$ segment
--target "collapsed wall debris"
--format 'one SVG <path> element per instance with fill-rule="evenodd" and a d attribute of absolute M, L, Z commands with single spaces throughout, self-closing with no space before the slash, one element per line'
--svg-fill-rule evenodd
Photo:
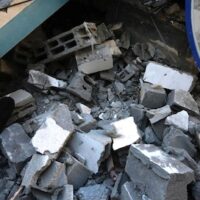
<path fill-rule="evenodd" d="M 136 41 L 131 32 L 126 32 L 122 23 L 108 25 L 99 20 L 98 24 L 85 22 L 81 26 L 69 27 L 69 31 L 53 31 L 40 45 L 30 46 L 31 54 L 26 54 L 32 58 L 25 58 L 25 63 L 35 61 L 28 66 L 22 85 L 18 85 L 15 89 L 3 95 L 13 101 L 14 112 L 4 113 L 10 116 L 9 120 L 6 119 L 0 137 L 0 199 L 5 200 L 50 200 L 110 200 L 191 200 L 190 195 L 197 199 L 199 193 L 200 169 L 198 152 L 200 143 L 199 116 L 198 79 L 194 74 L 175 68 L 165 58 L 169 56 L 167 52 L 163 55 L 159 47 L 152 42 Z M 148 8 L 161 8 L 167 1 L 147 1 Z M 20 48 L 16 47 L 18 52 Z"/>

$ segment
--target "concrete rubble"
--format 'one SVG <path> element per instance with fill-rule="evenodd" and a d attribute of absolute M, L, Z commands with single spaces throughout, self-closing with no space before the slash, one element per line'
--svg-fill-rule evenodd
<path fill-rule="evenodd" d="M 0 200 L 11 200 L 199 200 L 200 188 L 200 160 L 199 156 L 200 140 L 200 106 L 198 73 L 190 68 L 193 64 L 192 59 L 185 52 L 187 48 L 183 35 L 183 16 L 178 13 L 183 9 L 177 1 L 175 6 L 171 1 L 164 0 L 152 1 L 135 1 L 123 0 L 119 3 L 112 1 L 83 1 L 75 8 L 79 0 L 69 2 L 70 6 L 65 6 L 17 46 L 4 60 L 12 58 L 12 53 L 15 60 L 5 62 L 4 69 L 0 68 L 0 101 Z M 158 21 L 157 16 L 170 23 L 165 23 Z M 13 65 L 17 65 L 12 72 L 7 68 Z M 71 12 L 76 15 L 76 19 L 69 16 Z M 178 24 L 180 30 L 170 27 Z M 105 13 L 105 19 L 98 18 Z"/>

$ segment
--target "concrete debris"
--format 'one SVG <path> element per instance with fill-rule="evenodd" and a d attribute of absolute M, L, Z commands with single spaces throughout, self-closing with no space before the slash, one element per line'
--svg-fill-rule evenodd
<path fill-rule="evenodd" d="M 10 164 L 11 165 L 15 166 L 15 168 L 19 173 L 22 168 L 23 168 L 25 161 L 26 161 L 31 158 L 31 157 L 35 152 L 33 147 L 30 143 L 30 139 L 31 140 L 26 134 L 23 128 L 20 124 L 14 124 L 4 129 L 0 136 L 1 144 L 1 150 L 6 158 L 9 160 Z"/>
<path fill-rule="evenodd" d="M 32 193 L 35 198 L 39 200 L 41 199 L 42 200 L 72 200 L 74 199 L 73 190 L 73 186 L 68 184 L 60 188 L 55 189 L 53 193 L 50 193 L 38 190 L 39 189 L 32 189 Z"/>
<path fill-rule="evenodd" d="M 159 108 L 165 105 L 166 104 L 167 96 L 166 92 L 163 88 L 153 85 L 151 85 L 147 83 L 142 83 L 141 87 L 140 96 L 140 104 L 148 108 L 153 108 L 151 109 Z"/>
<path fill-rule="evenodd" d="M 66 167 L 65 169 L 65 165 L 56 161 L 54 161 L 41 175 L 37 183 L 37 186 L 43 190 L 52 190 L 56 188 L 62 187 L 68 183 L 67 177 L 65 173 Z"/>
<path fill-rule="evenodd" d="M 103 45 L 109 48 L 111 52 L 111 53 L 113 56 L 117 56 L 117 57 L 122 55 L 122 53 L 118 46 L 117 45 L 115 41 L 116 40 L 109 40 L 105 42 L 101 45 Z"/>
<path fill-rule="evenodd" d="M 196 154 L 196 149 L 192 142 L 190 138 L 180 130 L 176 128 L 172 127 L 165 129 L 165 135 L 163 139 L 163 144 L 161 145 L 165 148 L 169 148 L 170 147 L 182 149 L 186 150 L 187 153 L 192 157 L 194 157 Z"/>
<path fill-rule="evenodd" d="M 37 182 L 39 177 L 51 163 L 50 157 L 46 155 L 34 154 L 32 158 L 27 165 L 25 169 L 25 173 L 23 177 L 21 185 L 27 187 L 25 188 L 30 189 L 30 187 L 36 185 Z"/>
<path fill-rule="evenodd" d="M 80 73 L 76 73 L 72 80 L 71 81 L 68 87 L 67 88 L 68 91 L 73 94 L 85 100 L 86 101 L 91 101 L 92 99 L 91 94 L 92 96 L 92 86 L 87 83 L 84 78 L 85 76 L 84 74 Z"/>
<path fill-rule="evenodd" d="M 126 200 L 140 200 L 142 199 L 142 195 L 140 194 L 139 193 L 135 188 L 134 190 L 134 186 L 132 182 L 125 182 L 127 183 L 123 184 L 121 191 L 121 199 Z"/>
<path fill-rule="evenodd" d="M 99 166 L 103 160 L 104 160 L 109 157 L 111 146 L 111 139 L 108 137 L 102 134 L 102 131 L 94 130 L 86 134 L 84 133 L 75 133 L 69 143 L 69 146 L 72 151 L 74 155 L 78 154 L 82 156 L 86 161 L 85 164 L 88 169 L 93 173 L 97 173 L 99 169 Z"/>
<path fill-rule="evenodd" d="M 117 75 L 122 82 L 126 82 L 130 79 L 135 75 L 137 74 L 139 70 L 138 70 L 137 66 L 136 66 L 133 64 L 128 64 L 121 72 L 117 73 Z"/>
<path fill-rule="evenodd" d="M 61 11 L 47 21 L 19 44 L 0 62 L 0 174 L 0 200 L 27 200 L 175 200 L 199 199 L 200 164 L 199 159 L 200 135 L 200 120 L 199 113 L 200 99 L 198 95 L 200 91 L 199 80 L 196 80 L 197 70 L 192 69 L 195 64 L 189 52 L 184 32 L 184 15 L 182 3 L 178 2 L 174 6 L 172 1 L 162 0 L 153 0 L 137 1 L 123 0 L 119 2 L 102 0 L 103 1 L 74 1 L 63 7 Z M 85 17 L 85 10 L 80 8 L 87 8 L 89 18 L 96 16 L 95 20 L 99 24 L 85 22 L 79 26 L 72 28 L 79 20 L 68 17 L 69 13 L 76 13 Z M 111 24 L 105 25 L 101 20 L 103 16 Z M 30 2 L 19 6 L 31 5 L 36 3 Z M 139 11 L 138 7 L 148 12 Z M 67 28 L 71 28 L 66 32 L 62 32 Z M 15 63 L 22 65 L 20 69 Z M 74 6 L 78 12 L 73 12 Z M 158 16 L 152 18 L 152 13 Z M 69 19 L 66 24 L 64 18 Z M 62 0 L 62 4 L 68 1 Z"/>
<path fill-rule="evenodd" d="M 149 119 L 149 122 L 150 120 L 151 124 L 154 124 L 164 119 L 172 113 L 172 111 L 169 105 L 166 105 L 166 106 L 156 109 L 152 109 L 146 112 L 148 113 L 146 114 Z"/>
<path fill-rule="evenodd" d="M 97 35 L 97 28 L 95 24 L 94 23 L 90 23 L 84 22 L 82 25 L 75 27 L 71 30 L 60 34 L 48 40 L 42 44 L 39 48 L 35 48 L 34 51 L 35 56 L 37 61 L 41 63 L 48 63 L 62 58 L 66 56 L 74 53 L 77 51 L 96 44 L 97 43 L 96 39 Z"/>
<path fill-rule="evenodd" d="M 72 133 L 74 130 L 75 129 L 72 121 L 72 117 L 68 107 L 66 104 L 62 104 L 60 102 L 59 104 L 55 104 L 52 108 L 45 113 L 37 116 L 36 117 L 26 121 L 23 125 L 25 131 L 31 135 L 31 134 L 39 129 L 46 120 L 48 117 L 54 119 L 57 125 L 58 125 L 64 129 Z"/>
<path fill-rule="evenodd" d="M 130 145 L 139 141 L 140 137 L 140 135 L 138 131 L 137 127 L 134 121 L 133 117 L 129 117 L 129 118 L 124 119 L 111 123 L 111 127 L 112 125 L 116 133 L 114 133 L 115 137 L 111 138 L 113 139 L 113 147 L 112 145 L 113 150 L 117 150 Z"/>
<path fill-rule="evenodd" d="M 113 71 L 114 70 L 107 70 L 109 71 L 104 71 L 100 72 L 100 78 L 108 81 L 114 81 L 115 79 L 115 75 Z"/>
<path fill-rule="evenodd" d="M 151 199 L 160 200 L 176 199 L 185 200 L 187 199 L 187 185 L 194 180 L 194 174 L 192 170 L 177 160 L 163 152 L 161 149 L 153 145 L 136 144 L 131 146 L 129 155 L 126 166 L 126 171 L 130 178 L 133 184 L 138 188 Z"/>
<path fill-rule="evenodd" d="M 38 88 L 45 91 L 50 89 L 53 88 L 66 89 L 67 85 L 67 83 L 61 80 L 58 80 L 50 76 L 39 71 L 34 70 L 30 70 L 29 73 L 28 83 L 32 84 Z"/>
<path fill-rule="evenodd" d="M 61 150 L 65 144 L 69 139 L 71 135 L 71 132 L 67 130 L 64 130 L 63 128 L 56 124 L 55 120 L 51 118 L 47 118 L 45 122 L 42 126 L 35 134 L 31 141 L 32 144 L 38 153 L 45 154 L 47 153 L 52 154 L 58 154 Z"/>
<path fill-rule="evenodd" d="M 109 198 L 110 191 L 107 187 L 102 184 L 97 184 L 99 185 L 94 185 L 80 188 L 77 193 L 77 197 L 81 200 L 108 200 Z"/>
<path fill-rule="evenodd" d="M 192 87 L 193 88 L 195 80 L 195 77 L 191 75 L 175 69 L 173 69 L 167 66 L 164 66 L 158 63 L 152 62 L 151 62 L 147 65 L 146 70 L 143 79 L 146 83 L 147 82 L 157 85 L 158 85 L 166 89 L 173 90 L 178 90 L 191 91 Z"/>
<path fill-rule="evenodd" d="M 15 108 L 8 122 L 8 124 L 10 124 L 14 122 L 27 116 L 27 115 L 31 115 L 36 109 L 35 100 L 32 95 L 28 92 L 24 90 L 20 89 L 5 96 L 8 97 L 9 97 L 13 99 L 15 103 Z"/>
<path fill-rule="evenodd" d="M 74 111 L 72 111 L 71 114 L 73 123 L 76 125 L 79 125 L 83 123 L 84 122 L 84 118 L 79 114 Z"/>
<path fill-rule="evenodd" d="M 182 109 L 187 111 L 190 112 L 194 113 L 199 114 L 199 110 L 198 106 L 196 102 L 190 93 L 182 90 L 177 90 L 173 91 L 168 95 L 168 99 L 167 104 L 176 109 Z"/>
<path fill-rule="evenodd" d="M 189 116 L 187 112 L 186 111 L 182 111 L 180 112 L 179 112 L 176 114 L 170 116 L 166 118 L 165 124 L 174 126 L 184 131 L 188 131 L 189 125 Z"/>
<path fill-rule="evenodd" d="M 85 165 L 80 162 L 76 159 L 77 158 L 72 157 L 68 152 L 65 158 L 64 156 L 65 159 L 67 156 L 68 160 L 70 157 L 71 161 L 70 163 L 66 163 L 66 171 L 68 182 L 69 184 L 73 185 L 73 186 L 75 190 L 79 189 L 79 188 L 84 186 L 88 179 L 91 174 L 91 172 L 87 169 Z"/>
<path fill-rule="evenodd" d="M 101 24 L 97 26 L 97 31 L 98 43 L 101 43 L 113 37 L 113 35 L 112 31 L 108 29 L 104 23 Z"/>
<path fill-rule="evenodd" d="M 91 130 L 96 128 L 97 124 L 96 118 L 95 120 L 92 115 L 88 114 L 82 114 L 83 119 L 84 121 L 83 123 L 79 125 L 80 130 L 84 131 L 85 132 L 89 132 Z"/>
<path fill-rule="evenodd" d="M 91 114 L 91 108 L 90 108 L 87 106 L 81 103 L 77 103 L 76 106 L 80 113 L 83 114 Z"/>
<path fill-rule="evenodd" d="M 83 50 L 76 53 L 76 59 L 79 71 L 84 73 L 87 74 L 91 74 L 96 73 L 102 71 L 108 70 L 112 68 L 113 68 L 113 59 L 112 54 L 110 48 L 109 48 L 105 46 L 96 46 L 94 50 L 90 49 Z"/>

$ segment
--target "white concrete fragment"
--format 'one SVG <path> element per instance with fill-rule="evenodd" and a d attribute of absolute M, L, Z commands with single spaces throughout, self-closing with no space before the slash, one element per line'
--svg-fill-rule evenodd
<path fill-rule="evenodd" d="M 60 151 L 64 145 L 71 135 L 71 132 L 65 130 L 56 124 L 55 120 L 51 118 L 47 118 L 45 122 L 42 126 L 36 133 L 32 139 L 32 141 L 31 141 L 37 152 L 44 154 L 48 152 L 49 153 L 54 154 L 60 152 Z"/>
<path fill-rule="evenodd" d="M 189 123 L 189 116 L 187 112 L 186 111 L 183 111 L 179 112 L 176 114 L 170 116 L 166 118 L 165 123 L 167 125 L 172 125 L 184 131 L 188 131 Z"/>
<path fill-rule="evenodd" d="M 147 65 L 146 70 L 143 79 L 146 82 L 153 83 L 151 84 L 159 85 L 166 89 L 174 90 L 178 90 L 181 89 L 185 91 L 190 91 L 192 88 L 194 84 L 195 78 L 190 74 L 173 69 L 167 66 L 165 66 L 155 62 L 151 62 Z"/>
<path fill-rule="evenodd" d="M 102 131 L 94 130 L 86 134 L 84 133 L 75 133 L 69 143 L 70 150 L 75 154 L 78 154 L 86 160 L 85 164 L 86 166 L 91 172 L 96 173 L 98 172 L 100 163 L 104 160 L 110 155 L 111 141 L 110 137 L 106 136 L 102 134 Z"/>
<path fill-rule="evenodd" d="M 90 49 L 80 51 L 76 53 L 76 59 L 78 67 L 78 70 L 86 74 L 91 74 L 102 71 L 108 70 L 112 68 L 113 68 L 113 59 L 112 54 L 110 48 L 103 46 L 105 47 L 95 47 L 95 49 L 93 51 Z"/>
<path fill-rule="evenodd" d="M 112 123 L 111 124 L 114 128 L 116 132 L 116 134 L 114 138 L 113 139 L 113 150 L 117 150 L 130 145 L 136 142 L 140 139 L 140 137 L 139 133 L 137 129 L 137 126 L 134 121 L 133 117 L 129 117 Z"/>
<path fill-rule="evenodd" d="M 63 89 L 61 88 L 65 88 L 67 87 L 67 83 L 63 81 L 59 80 L 56 79 L 50 76 L 39 71 L 34 70 L 30 70 L 29 73 L 28 83 L 32 84 L 37 87 L 43 90 L 47 90 L 51 88 L 52 87 L 59 88 Z"/>

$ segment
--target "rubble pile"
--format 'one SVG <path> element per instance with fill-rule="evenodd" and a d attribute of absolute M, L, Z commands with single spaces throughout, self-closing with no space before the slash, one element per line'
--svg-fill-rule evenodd
<path fill-rule="evenodd" d="M 0 135 L 0 199 L 23 200 L 133 200 L 176 200 L 199 199 L 200 171 L 200 160 L 199 156 L 200 140 L 200 123 L 199 102 L 193 92 L 198 82 L 196 75 L 170 66 L 159 58 L 158 48 L 149 43 L 137 43 L 127 48 L 122 39 L 118 38 L 116 33 L 122 25 L 107 26 L 103 23 L 98 25 L 94 23 L 85 22 L 67 31 L 57 35 L 43 42 L 32 49 L 32 54 L 23 55 L 24 62 L 31 61 L 27 67 L 27 76 L 24 82 L 24 86 L 13 92 L 6 95 L 1 99 L 9 98 L 13 99 L 15 106 Z M 159 1 L 158 6 L 164 5 L 167 1 Z M 155 7 L 156 1 L 151 1 L 151 6 Z M 66 63 L 62 67 L 61 63 Z"/>

